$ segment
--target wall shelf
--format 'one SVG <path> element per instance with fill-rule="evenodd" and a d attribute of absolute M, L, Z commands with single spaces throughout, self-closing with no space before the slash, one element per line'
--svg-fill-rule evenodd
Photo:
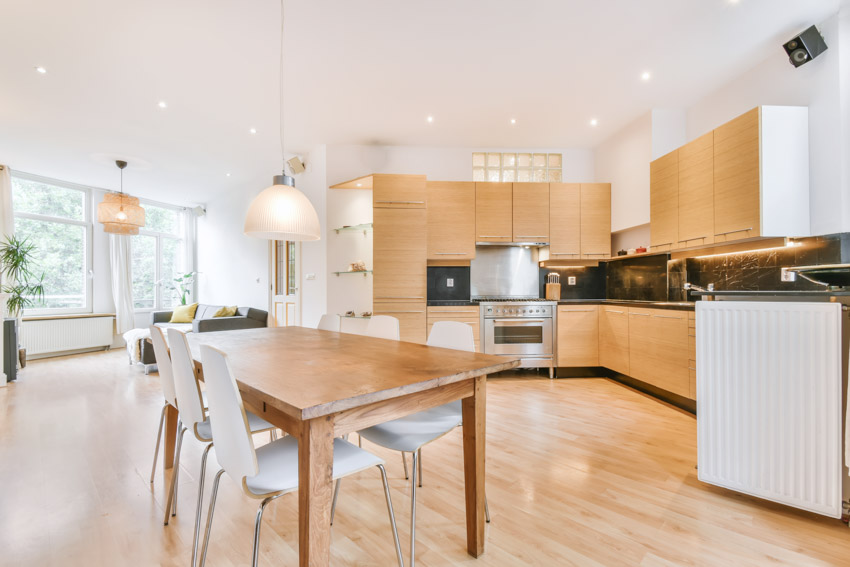
<path fill-rule="evenodd" d="M 356 315 L 352 316 L 348 315 L 338 315 L 342 318 L 362 319 L 371 319 L 371 316 L 366 316 Z"/>
<path fill-rule="evenodd" d="M 362 271 L 339 271 L 331 272 L 337 276 L 339 276 L 342 274 L 362 274 L 365 278 L 367 274 L 372 273 L 372 270 L 364 270 Z"/>
<path fill-rule="evenodd" d="M 369 230 L 373 229 L 373 223 L 364 223 L 356 225 L 345 226 L 334 229 L 337 234 L 341 232 L 362 231 L 365 236 Z"/>

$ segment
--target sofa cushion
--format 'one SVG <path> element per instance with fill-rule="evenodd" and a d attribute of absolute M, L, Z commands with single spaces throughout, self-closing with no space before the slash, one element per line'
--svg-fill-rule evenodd
<path fill-rule="evenodd" d="M 172 323 L 191 323 L 195 316 L 198 306 L 197 302 L 190 305 L 183 305 L 175 307 L 171 318 L 169 322 Z"/>
<path fill-rule="evenodd" d="M 226 306 L 220 308 L 214 313 L 213 317 L 230 317 L 235 316 L 238 308 L 237 306 Z"/>
<path fill-rule="evenodd" d="M 216 312 L 224 306 L 218 305 L 214 305 L 200 304 L 195 314 L 194 319 L 198 320 L 203 319 L 210 319 L 214 317 Z"/>

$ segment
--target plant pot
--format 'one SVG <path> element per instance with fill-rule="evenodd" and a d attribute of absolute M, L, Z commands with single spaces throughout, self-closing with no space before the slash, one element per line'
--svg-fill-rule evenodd
<path fill-rule="evenodd" d="M 19 348 L 18 353 L 18 359 L 20 364 L 20 368 L 22 369 L 26 367 L 27 360 L 26 355 L 26 349 L 24 348 Z"/>

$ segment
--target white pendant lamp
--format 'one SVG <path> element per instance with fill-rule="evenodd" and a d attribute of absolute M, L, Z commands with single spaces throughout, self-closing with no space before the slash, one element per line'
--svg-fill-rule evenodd
<path fill-rule="evenodd" d="M 291 241 L 310 241 L 319 240 L 321 231 L 317 213 L 308 198 L 295 187 L 294 178 L 285 174 L 285 164 L 283 174 L 274 176 L 272 185 L 264 190 L 251 202 L 244 225 L 244 234 L 251 236 L 272 240 Z M 279 88 L 279 98 L 281 102 L 280 134 L 281 150 L 285 161 L 283 127 L 284 110 L 283 99 L 283 65 L 284 11 L 283 0 L 281 0 L 281 42 Z"/>
<path fill-rule="evenodd" d="M 139 204 L 139 199 L 123 193 L 123 170 L 127 165 L 126 161 L 117 160 L 116 165 L 121 171 L 121 179 L 120 192 L 107 193 L 102 202 L 98 204 L 97 215 L 98 222 L 102 223 L 104 227 L 104 232 L 118 234 L 135 235 L 139 234 L 139 228 L 145 226 L 145 210 Z"/>

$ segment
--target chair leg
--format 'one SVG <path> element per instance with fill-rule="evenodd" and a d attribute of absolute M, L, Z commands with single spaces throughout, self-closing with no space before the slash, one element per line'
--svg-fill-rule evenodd
<path fill-rule="evenodd" d="M 418 452 L 418 473 L 419 477 L 418 481 L 419 483 L 419 487 L 423 487 L 422 474 L 423 474 L 422 469 L 422 457 L 421 448 L 419 448 L 417 452 Z"/>
<path fill-rule="evenodd" d="M 270 441 L 273 442 L 278 439 L 277 429 L 275 428 L 270 431 Z"/>
<path fill-rule="evenodd" d="M 199 486 L 194 529 L 192 553 L 192 566 L 196 565 L 198 544 L 200 533 L 200 527 L 203 495 L 207 460 L 209 452 L 213 447 L 213 443 L 209 443 L 205 449 L 202 455 L 200 472 L 198 482 Z"/>
<path fill-rule="evenodd" d="M 179 473 L 180 459 L 183 436 L 187 429 L 178 423 L 179 432 L 175 452 L 175 456 L 171 481 L 166 501 L 165 512 L 164 525 L 168 525 L 170 516 L 176 515 L 177 478 Z"/>
<path fill-rule="evenodd" d="M 415 532 L 416 510 L 416 490 L 417 480 L 416 480 L 418 464 L 418 452 L 414 451 L 412 455 L 411 494 L 411 518 L 410 541 L 410 567 L 415 567 Z"/>
<path fill-rule="evenodd" d="M 408 467 L 405 452 L 401 452 L 401 457 L 403 462 L 404 468 L 404 470 L 405 480 L 409 480 Z"/>
<path fill-rule="evenodd" d="M 404 567 L 403 557 L 400 545 L 391 497 L 389 486 L 385 469 L 383 465 L 377 465 L 377 467 L 381 472 L 385 496 L 394 539 L 399 567 Z"/>
<path fill-rule="evenodd" d="M 164 424 L 165 416 L 168 405 L 167 401 L 163 406 L 160 419 L 155 450 L 152 469 L 150 479 L 151 485 L 154 481 L 154 478 L 162 434 Z"/>
<path fill-rule="evenodd" d="M 211 495 L 211 499 L 208 514 L 207 522 L 205 530 L 204 541 L 202 548 L 200 567 L 204 567 L 208 549 L 208 546 L 211 529 L 218 490 L 221 476 L 225 471 L 222 469 L 218 471 L 215 477 Z"/>
<path fill-rule="evenodd" d="M 276 498 L 276 496 L 268 497 L 263 500 L 259 506 L 256 518 L 254 535 L 252 567 L 257 567 L 258 563 L 259 543 L 261 524 L 264 510 L 266 505 L 272 500 Z"/>
<path fill-rule="evenodd" d="M 491 522 L 489 508 L 488 501 L 485 493 L 485 514 L 486 522 L 489 523 Z"/>
<path fill-rule="evenodd" d="M 335 510 L 337 505 L 337 501 L 341 485 L 341 478 L 338 478 L 335 484 L 331 513 L 330 525 L 333 525 L 335 514 Z"/>

